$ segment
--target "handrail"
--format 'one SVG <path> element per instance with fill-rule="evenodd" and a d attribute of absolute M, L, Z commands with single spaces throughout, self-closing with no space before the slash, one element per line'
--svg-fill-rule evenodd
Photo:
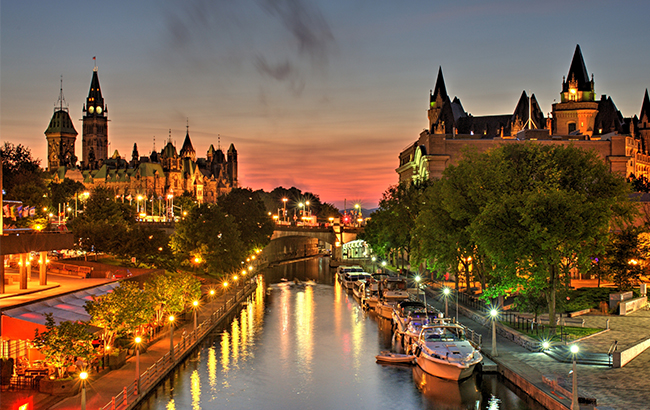
<path fill-rule="evenodd" d="M 140 375 L 140 386 L 135 380 L 125 387 L 120 393 L 113 397 L 110 402 L 99 409 L 102 410 L 114 410 L 124 408 L 129 408 L 129 403 L 134 404 L 134 399 L 139 398 L 143 390 L 149 387 L 158 380 L 161 374 L 165 374 L 169 370 L 177 365 L 177 358 L 183 357 L 187 351 L 197 346 L 200 340 L 212 329 L 211 325 L 217 322 L 228 310 L 228 306 L 232 307 L 241 298 L 240 294 L 249 290 L 253 286 L 249 281 L 243 289 L 225 301 L 224 305 L 215 310 L 212 315 L 199 324 L 195 330 L 193 330 L 174 345 L 173 351 L 173 355 L 169 352 L 162 357 L 142 373 Z"/>

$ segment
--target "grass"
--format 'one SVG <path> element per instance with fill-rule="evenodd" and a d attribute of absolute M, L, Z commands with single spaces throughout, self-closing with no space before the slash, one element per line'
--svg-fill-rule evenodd
<path fill-rule="evenodd" d="M 549 337 L 549 329 L 545 326 L 543 330 L 541 329 L 537 332 L 533 331 L 529 328 L 523 329 L 517 329 L 507 322 L 500 322 L 504 325 L 520 333 L 541 341 L 558 342 L 567 341 L 571 341 L 585 337 L 599 332 L 603 330 L 599 328 L 588 328 L 568 326 L 556 327 L 556 333 L 553 337 Z M 563 335 L 559 335 L 561 331 Z"/>

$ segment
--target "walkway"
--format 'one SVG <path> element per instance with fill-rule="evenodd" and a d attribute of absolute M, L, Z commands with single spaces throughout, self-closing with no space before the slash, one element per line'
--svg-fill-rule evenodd
<path fill-rule="evenodd" d="M 650 380 L 647 376 L 650 365 L 650 348 L 622 368 L 582 365 L 577 365 L 579 396 L 597 399 L 598 409 L 611 408 L 619 410 L 644 410 L 650 408 Z M 568 409 L 571 405 L 571 396 L 567 397 L 552 391 L 551 387 L 542 381 L 542 376 L 552 376 L 565 380 L 564 387 L 571 391 L 571 364 L 561 363 L 540 352 L 531 352 L 501 336 L 497 337 L 497 357 L 491 356 L 491 328 L 460 315 L 459 321 L 483 335 L 483 343 L 482 352 L 502 367 L 509 369 L 552 397 Z M 610 319 L 610 330 L 579 342 L 580 348 L 588 351 L 605 353 L 614 340 L 619 340 L 619 351 L 642 339 L 650 338 L 650 311 L 638 311 L 625 316 L 584 315 L 585 327 L 606 328 L 606 319 Z M 444 302 L 433 297 L 427 298 L 427 302 L 440 310 L 444 311 Z M 450 302 L 449 307 L 450 316 L 455 312 L 454 305 Z M 581 409 L 589 409 L 594 407 L 582 405 Z"/>
<path fill-rule="evenodd" d="M 127 384 L 131 383 L 135 378 L 136 356 L 128 358 L 126 364 L 116 370 L 103 370 L 98 373 L 91 374 L 86 384 L 87 410 L 95 410 L 100 409 L 111 401 L 112 397 L 119 395 Z M 35 391 L 26 390 L 24 391 L 2 391 L 2 408 L 17 408 L 16 404 L 23 404 L 30 396 L 33 401 L 33 410 L 54 409 L 58 410 L 79 409 L 81 405 L 81 394 L 70 397 L 57 397 Z M 140 353 L 140 372 L 142 373 L 169 352 L 170 344 L 168 332 L 146 348 L 146 352 Z M 225 295 L 217 295 L 212 301 L 202 305 L 197 316 L 199 324 L 210 317 L 212 313 L 224 305 Z M 177 344 L 184 332 L 189 335 L 193 328 L 193 321 L 189 320 L 174 329 L 174 343 Z M 230 293 L 226 296 L 231 299 L 234 295 Z"/>

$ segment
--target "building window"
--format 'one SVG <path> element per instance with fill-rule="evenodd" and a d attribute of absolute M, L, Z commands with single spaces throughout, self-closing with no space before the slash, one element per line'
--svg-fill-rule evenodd
<path fill-rule="evenodd" d="M 570 133 L 575 131 L 576 129 L 576 123 L 569 123 L 568 126 L 568 132 Z"/>

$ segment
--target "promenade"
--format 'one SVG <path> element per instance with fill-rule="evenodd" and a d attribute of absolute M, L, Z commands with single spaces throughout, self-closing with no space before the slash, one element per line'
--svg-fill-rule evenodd
<path fill-rule="evenodd" d="M 511 372 L 509 378 L 521 378 L 519 382 L 513 382 L 525 391 L 521 383 L 530 383 L 547 395 L 550 405 L 545 404 L 548 408 L 571 409 L 571 396 L 553 389 L 543 381 L 543 375 L 565 380 L 564 387 L 570 392 L 572 387 L 571 364 L 560 362 L 541 352 L 532 352 L 501 336 L 497 336 L 497 348 L 498 356 L 494 357 L 491 352 L 491 327 L 468 318 L 459 313 L 459 322 L 481 334 L 483 339 L 482 353 L 496 363 L 501 374 Z M 593 398 L 597 399 L 597 407 L 582 404 L 580 409 L 646 410 L 650 408 L 650 380 L 647 375 L 650 364 L 650 348 L 621 368 L 577 364 L 578 389 L 580 397 Z M 618 341 L 620 351 L 643 339 L 650 338 L 650 311 L 641 310 L 624 316 L 587 314 L 579 317 L 585 320 L 585 327 L 606 328 L 606 320 L 610 319 L 610 330 L 579 341 L 580 350 L 596 353 L 605 353 L 614 341 Z M 444 312 L 444 301 L 436 297 L 438 292 L 428 291 L 427 303 Z M 449 316 L 455 316 L 455 305 L 449 301 Z"/>
<path fill-rule="evenodd" d="M 112 398 L 120 395 L 126 386 L 130 385 L 136 378 L 136 355 L 128 358 L 123 366 L 115 370 L 104 369 L 97 373 L 91 372 L 86 383 L 86 409 L 91 410 L 101 409 L 110 402 Z M 30 400 L 34 406 L 29 409 L 40 410 L 52 409 L 61 410 L 79 409 L 81 405 L 81 393 L 68 397 L 54 396 L 33 390 L 9 390 L 1 392 L 0 403 L 0 409 L 13 409 Z M 37 292 L 11 294 L 0 300 L 4 308 L 13 307 L 31 301 L 37 301 L 48 297 L 83 289 L 107 282 L 103 279 L 101 283 L 90 283 L 85 280 L 61 278 L 61 281 L 53 281 L 43 293 Z M 143 373 L 167 354 L 170 349 L 169 331 L 165 331 L 140 354 L 140 373 Z M 210 318 L 213 313 L 223 308 L 228 298 L 228 307 L 219 320 L 227 317 L 239 305 L 231 300 L 235 295 L 231 291 L 225 295 L 221 294 L 210 297 L 210 301 L 202 304 L 197 312 L 197 320 L 199 324 Z M 174 344 L 178 345 L 184 335 L 188 336 L 186 342 L 191 342 L 189 336 L 193 329 L 193 320 L 190 319 L 174 328 Z M 131 391 L 127 400 L 129 405 L 133 403 L 133 397 Z M 115 408 L 124 409 L 128 407 L 122 405 Z"/>

